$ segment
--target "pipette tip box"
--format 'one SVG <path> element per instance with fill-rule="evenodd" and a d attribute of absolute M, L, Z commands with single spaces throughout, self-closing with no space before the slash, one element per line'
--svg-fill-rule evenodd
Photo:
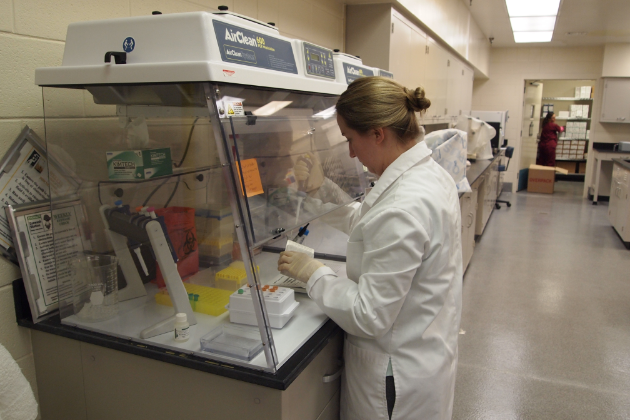
<path fill-rule="evenodd" d="M 269 318 L 270 327 L 280 329 L 291 319 L 299 305 L 295 300 L 295 295 L 293 290 L 285 287 L 269 286 L 263 286 L 262 291 Z M 234 292 L 230 297 L 229 311 L 230 313 L 230 321 L 237 324 L 258 325 L 252 302 L 251 291 L 249 287 L 244 287 Z"/>
<path fill-rule="evenodd" d="M 214 316 L 218 316 L 224 313 L 226 310 L 225 306 L 228 304 L 231 291 L 193 284 L 184 283 L 184 287 L 189 295 L 198 295 L 197 300 L 191 300 L 191 304 L 193 311 Z M 172 306 L 172 302 L 167 290 L 162 288 L 155 296 L 156 303 L 168 306 Z"/>

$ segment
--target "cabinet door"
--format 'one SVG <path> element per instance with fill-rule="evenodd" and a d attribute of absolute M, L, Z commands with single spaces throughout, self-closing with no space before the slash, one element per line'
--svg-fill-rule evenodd
<path fill-rule="evenodd" d="M 618 196 L 617 213 L 616 217 L 617 225 L 616 227 L 618 232 L 625 241 L 628 241 L 630 237 L 630 226 L 628 223 L 630 212 L 629 185 L 628 186 L 630 174 L 627 170 L 620 168 L 618 182 Z M 628 231 L 625 229 L 628 228 Z"/>
<path fill-rule="evenodd" d="M 619 203 L 618 190 L 619 186 L 618 179 L 618 175 L 620 168 L 618 165 L 613 165 L 613 171 L 610 191 L 609 208 L 608 216 L 610 224 L 617 229 L 617 216 Z"/>
<path fill-rule="evenodd" d="M 462 111 L 461 115 L 470 115 L 472 108 L 473 87 L 474 79 L 474 71 L 470 68 L 465 65 L 462 65 L 463 74 L 463 78 L 461 99 L 461 107 Z"/>
<path fill-rule="evenodd" d="M 406 86 L 411 86 L 413 79 L 413 69 L 411 68 L 410 51 L 412 48 L 412 30 L 408 25 L 395 15 L 392 15 L 392 30 L 390 42 L 390 65 L 389 70 L 393 73 L 396 80 Z"/>
<path fill-rule="evenodd" d="M 447 61 L 448 74 L 447 87 L 446 109 L 447 109 L 446 115 L 449 117 L 456 117 L 461 114 L 461 105 L 462 101 L 461 98 L 463 91 L 463 64 L 451 56 Z"/>
<path fill-rule="evenodd" d="M 446 103 L 447 91 L 448 67 L 447 68 L 448 57 L 448 53 L 433 40 L 429 38 L 427 39 L 428 51 L 428 57 L 426 81 L 425 89 L 427 96 L 431 101 L 431 106 L 427 111 L 426 116 L 435 119 L 442 119 L 446 115 L 447 107 Z"/>
<path fill-rule="evenodd" d="M 469 115 L 471 109 L 473 81 L 473 72 L 460 61 L 451 56 L 447 61 L 448 70 L 447 93 L 447 100 L 446 104 L 447 112 L 446 116 L 457 117 L 461 115 Z"/>
<path fill-rule="evenodd" d="M 463 264 L 464 268 L 466 265 L 468 252 L 469 252 L 467 244 L 470 233 L 470 231 L 465 220 L 470 211 L 471 203 L 471 193 L 465 193 L 460 199 L 461 230 L 462 257 Z"/>
<path fill-rule="evenodd" d="M 411 48 L 408 55 L 411 59 L 411 65 L 410 69 L 411 75 L 409 88 L 415 89 L 420 86 L 424 87 L 426 83 L 426 77 L 428 58 L 426 51 L 427 41 L 426 35 L 417 29 L 412 27 L 411 34 Z"/>
<path fill-rule="evenodd" d="M 603 97 L 602 110 L 600 122 L 630 123 L 630 79 L 626 78 L 618 79 L 605 79 Z"/>

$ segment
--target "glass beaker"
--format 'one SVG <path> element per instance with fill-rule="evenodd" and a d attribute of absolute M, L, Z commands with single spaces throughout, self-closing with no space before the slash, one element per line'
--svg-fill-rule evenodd
<path fill-rule="evenodd" d="M 70 262 L 72 273 L 73 302 L 74 314 L 81 320 L 89 322 L 97 322 L 112 318 L 118 314 L 117 257 L 110 255 L 84 255 Z"/>

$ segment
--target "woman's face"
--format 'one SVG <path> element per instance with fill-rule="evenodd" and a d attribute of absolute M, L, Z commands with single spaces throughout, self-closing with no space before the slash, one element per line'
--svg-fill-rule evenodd
<path fill-rule="evenodd" d="M 378 155 L 379 155 L 376 145 L 374 132 L 370 131 L 362 134 L 353 129 L 349 128 L 343 118 L 339 115 L 337 115 L 337 121 L 341 131 L 341 134 L 347 139 L 349 150 L 349 154 L 351 158 L 356 157 L 363 165 L 367 167 L 370 172 L 380 176 L 382 172 L 379 165 Z"/>
<path fill-rule="evenodd" d="M 555 123 L 556 119 L 555 115 L 552 115 L 550 121 L 551 123 Z"/>

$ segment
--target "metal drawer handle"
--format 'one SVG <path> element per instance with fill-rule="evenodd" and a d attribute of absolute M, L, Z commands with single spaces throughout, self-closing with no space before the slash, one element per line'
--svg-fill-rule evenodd
<path fill-rule="evenodd" d="M 335 381 L 340 377 L 342 373 L 344 368 L 343 363 L 340 363 L 341 366 L 338 371 L 333 374 L 323 376 L 322 379 L 323 383 L 330 383 Z"/>

